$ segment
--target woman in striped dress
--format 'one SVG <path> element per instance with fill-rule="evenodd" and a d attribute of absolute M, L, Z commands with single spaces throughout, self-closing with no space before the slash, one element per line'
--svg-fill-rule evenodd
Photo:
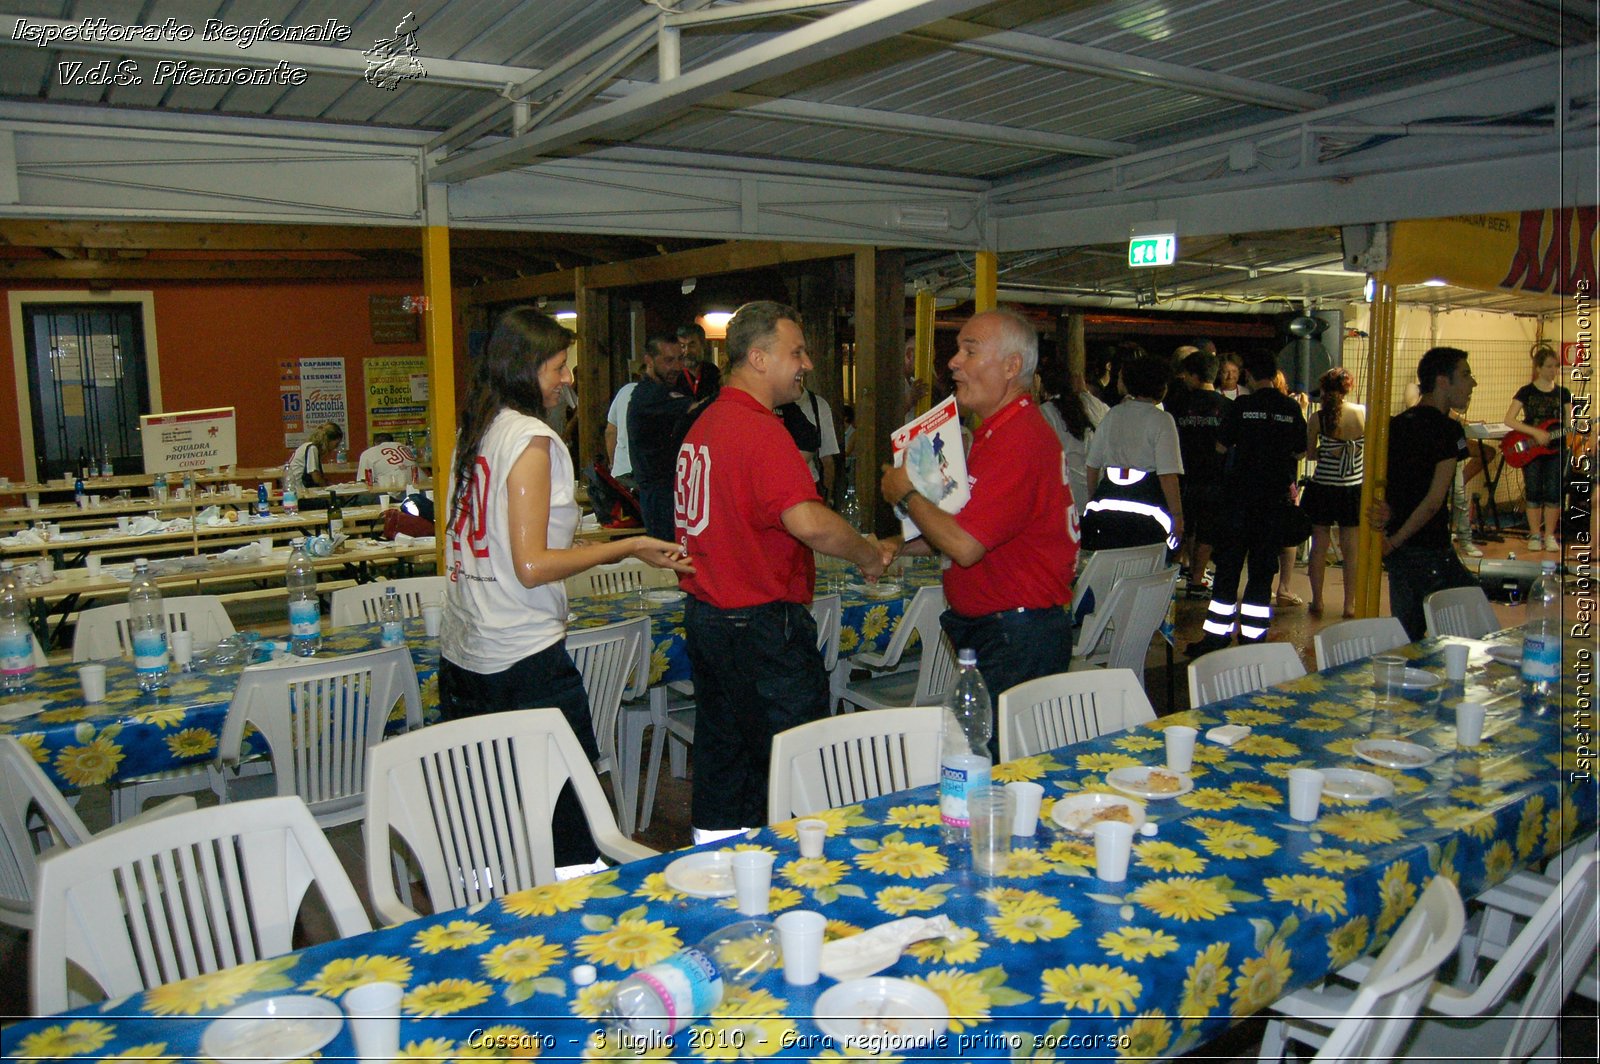
<path fill-rule="evenodd" d="M 1353 604 L 1357 582 L 1361 487 L 1364 471 L 1364 406 L 1345 400 L 1355 383 L 1351 373 L 1342 367 L 1333 367 L 1318 381 L 1321 395 L 1318 416 L 1308 419 L 1308 451 L 1316 454 L 1316 465 L 1301 504 L 1312 523 L 1311 553 L 1308 573 L 1312 592 L 1311 615 L 1322 615 L 1322 594 L 1332 527 L 1338 526 L 1344 569 L 1345 617 L 1354 617 Z"/>

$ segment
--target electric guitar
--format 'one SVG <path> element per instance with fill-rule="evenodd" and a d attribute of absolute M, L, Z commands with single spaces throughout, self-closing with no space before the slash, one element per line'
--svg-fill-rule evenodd
<path fill-rule="evenodd" d="M 1506 463 L 1514 468 L 1522 468 L 1537 457 L 1558 453 L 1564 430 L 1561 419 L 1549 419 L 1538 427 L 1549 434 L 1549 444 L 1541 445 L 1532 436 L 1516 431 L 1510 432 L 1502 441 L 1502 454 Z"/>

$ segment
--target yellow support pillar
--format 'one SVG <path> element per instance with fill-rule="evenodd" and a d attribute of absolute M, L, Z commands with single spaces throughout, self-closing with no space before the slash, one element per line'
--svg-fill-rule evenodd
<path fill-rule="evenodd" d="M 1358 617 L 1374 617 L 1380 614 L 1383 529 L 1372 526 L 1366 516 L 1371 505 L 1386 498 L 1388 443 L 1392 388 L 1396 306 L 1394 286 L 1378 280 L 1371 309 L 1370 342 L 1366 371 L 1368 408 L 1366 422 L 1364 452 L 1365 457 L 1361 501 L 1362 525 L 1358 539 L 1360 560 L 1355 608 Z"/>
<path fill-rule="evenodd" d="M 930 407 L 933 376 L 935 298 L 932 291 L 920 288 L 915 295 L 915 338 L 914 371 L 915 379 L 925 384 L 926 388 L 917 403 L 917 413 L 924 413 Z"/>
<path fill-rule="evenodd" d="M 976 256 L 976 275 L 974 291 L 975 311 L 979 313 L 994 309 L 997 304 L 997 254 L 992 251 L 979 251 Z"/>
<path fill-rule="evenodd" d="M 433 445 L 433 474 L 437 536 L 436 573 L 445 574 L 444 552 L 449 503 L 449 478 L 456 435 L 456 408 L 453 329 L 454 313 L 451 284 L 449 228 L 442 225 L 430 225 L 423 228 L 423 267 L 424 295 L 427 301 L 423 317 L 429 384 L 429 430 Z"/>

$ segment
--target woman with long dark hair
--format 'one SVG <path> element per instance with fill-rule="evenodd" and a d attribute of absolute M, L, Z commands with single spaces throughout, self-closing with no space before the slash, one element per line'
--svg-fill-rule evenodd
<path fill-rule="evenodd" d="M 643 536 L 575 546 L 573 540 L 579 518 L 573 462 L 565 444 L 543 417 L 572 379 L 566 357 L 574 335 L 532 307 L 516 307 L 501 316 L 482 355 L 475 360 L 460 419 L 445 526 L 448 588 L 441 638 L 440 697 L 446 721 L 488 712 L 553 705 L 560 708 L 591 761 L 599 757 L 582 679 L 564 646 L 567 608 L 564 579 L 597 565 L 633 558 L 680 572 L 693 572 L 677 545 Z M 594 863 L 597 853 L 569 784 L 558 802 L 553 822 L 556 864 L 567 868 Z"/>
<path fill-rule="evenodd" d="M 1364 406 L 1346 400 L 1355 383 L 1352 374 L 1343 367 L 1333 367 L 1319 379 L 1320 409 L 1315 417 L 1308 418 L 1307 451 L 1316 456 L 1316 465 L 1301 504 L 1313 526 L 1308 571 L 1312 597 L 1310 607 L 1312 616 L 1323 613 L 1323 588 L 1332 528 L 1337 525 L 1344 569 L 1345 617 L 1354 616 L 1354 599 L 1359 580 L 1359 559 L 1357 539 L 1359 530 L 1361 485 L 1364 473 Z"/>

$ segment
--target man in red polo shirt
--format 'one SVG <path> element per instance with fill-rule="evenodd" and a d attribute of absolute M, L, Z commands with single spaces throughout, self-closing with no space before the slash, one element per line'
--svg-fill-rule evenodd
<path fill-rule="evenodd" d="M 696 844 L 765 823 L 771 740 L 776 733 L 827 715 L 829 688 L 810 611 L 815 575 L 814 550 L 853 562 L 873 581 L 885 567 L 879 544 L 860 535 L 821 502 L 808 467 L 774 408 L 798 399 L 811 364 L 795 309 L 764 300 L 741 307 L 727 327 L 728 369 L 719 395 L 695 421 L 677 455 L 674 504 L 677 538 L 694 561 L 695 575 L 679 582 L 689 596 L 685 613 L 686 640 L 697 705 L 691 821 Z"/>
<path fill-rule="evenodd" d="M 1004 308 L 979 314 L 962 327 L 950 366 L 959 408 L 980 418 L 967 459 L 970 499 L 958 514 L 948 514 L 914 490 L 905 468 L 886 468 L 880 484 L 884 499 L 910 515 L 923 535 L 899 546 L 900 554 L 942 553 L 952 561 L 943 574 L 948 607 L 940 623 L 956 649 L 972 648 L 993 695 L 1027 680 L 1068 670 L 1071 651 L 1069 604 L 1078 548 L 1078 536 L 1062 447 L 1031 396 L 1038 356 L 1037 335 L 1030 321 Z"/>

